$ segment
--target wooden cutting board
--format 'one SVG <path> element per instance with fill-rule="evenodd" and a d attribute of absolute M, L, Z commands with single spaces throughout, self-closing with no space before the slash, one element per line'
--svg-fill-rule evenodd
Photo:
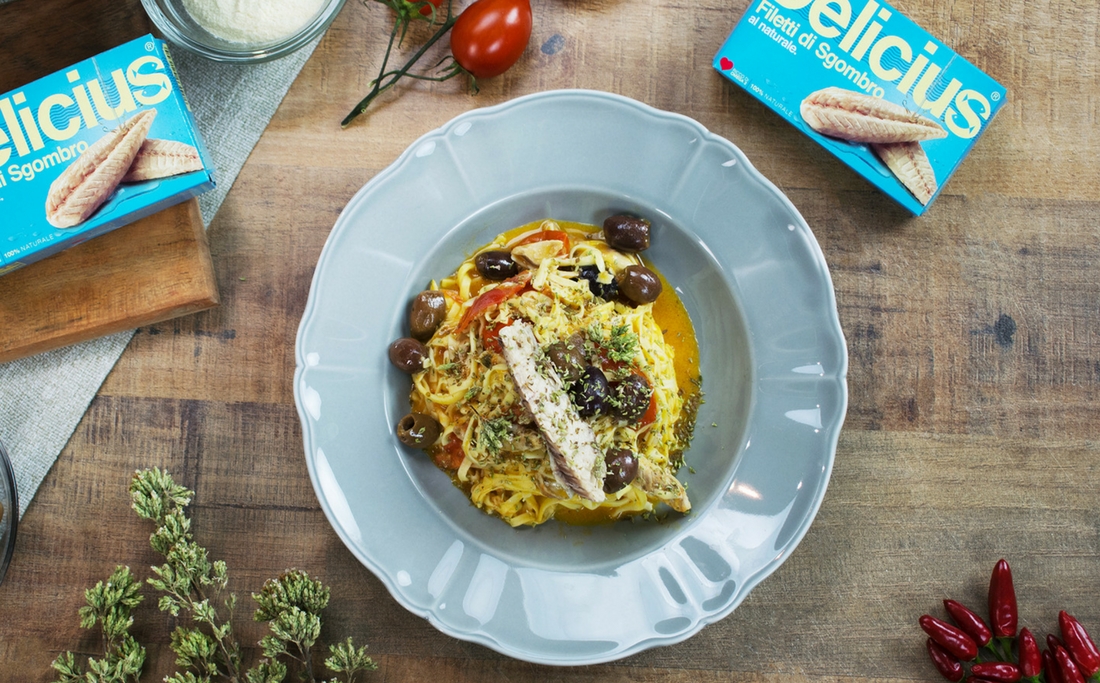
<path fill-rule="evenodd" d="M 0 277 L 0 363 L 65 345 L 203 310 L 218 305 L 218 294 L 210 252 L 197 201 L 193 199 Z"/>
<path fill-rule="evenodd" d="M 209 248 L 196 200 L 191 200 L 0 277 L 0 362 L 213 307 L 219 301 Z M 1 94 L 152 30 L 138 0 L 59 0 L 52 2 L 17 0 L 0 6 L 0 88 Z M 58 31 L 58 16 L 64 17 L 64 30 Z"/>

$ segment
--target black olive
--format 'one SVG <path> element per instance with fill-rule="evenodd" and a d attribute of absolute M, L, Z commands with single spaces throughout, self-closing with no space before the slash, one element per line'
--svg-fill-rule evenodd
<path fill-rule="evenodd" d="M 556 342 L 547 347 L 546 352 L 548 358 L 561 378 L 567 383 L 571 383 L 579 379 L 584 371 L 586 363 L 582 346 L 571 340 L 560 342 Z"/>
<path fill-rule="evenodd" d="M 608 284 L 600 283 L 597 278 L 600 272 L 596 266 L 591 265 L 589 266 L 582 266 L 579 271 L 579 276 L 588 281 L 590 291 L 593 295 L 609 301 L 614 300 L 618 294 L 618 287 L 614 278 Z"/>
<path fill-rule="evenodd" d="M 396 367 L 405 372 L 411 374 L 421 371 L 424 367 L 424 362 L 428 355 L 427 347 L 418 340 L 410 338 L 400 338 L 391 344 L 389 348 L 389 359 Z"/>
<path fill-rule="evenodd" d="M 578 381 L 571 386 L 571 390 L 573 401 L 582 417 L 591 417 L 604 411 L 610 392 L 609 384 L 603 372 L 597 366 L 588 366 Z"/>
<path fill-rule="evenodd" d="M 445 297 L 440 291 L 429 291 L 420 292 L 413 300 L 409 316 L 410 331 L 413 337 L 422 341 L 429 339 L 446 318 L 447 309 Z"/>
<path fill-rule="evenodd" d="M 650 222 L 644 219 L 624 214 L 619 214 L 606 218 L 603 224 L 603 230 L 605 241 L 614 248 L 626 252 L 638 252 L 646 250 L 650 244 Z"/>
<path fill-rule="evenodd" d="M 618 492 L 636 478 L 638 471 L 638 461 L 636 455 L 628 449 L 618 448 L 612 448 L 607 451 L 605 455 L 606 473 L 603 486 L 605 492 L 610 493 Z"/>
<path fill-rule="evenodd" d="M 652 395 L 652 390 L 645 378 L 637 374 L 631 374 L 611 387 L 615 397 L 615 416 L 630 423 L 637 423 L 643 416 L 649 408 Z"/>
<path fill-rule="evenodd" d="M 616 282 L 619 289 L 626 298 L 637 304 L 643 304 L 650 303 L 656 300 L 662 291 L 662 285 L 660 279 L 652 270 L 640 265 L 629 265 L 616 275 Z"/>
<path fill-rule="evenodd" d="M 423 413 L 412 412 L 401 419 L 397 426 L 397 434 L 400 441 L 409 446 L 424 449 L 431 447 L 439 437 L 441 432 L 441 424 L 432 417 Z"/>
<path fill-rule="evenodd" d="M 519 269 L 518 265 L 513 259 L 509 251 L 503 250 L 489 250 L 477 254 L 474 260 L 476 268 L 481 276 L 489 280 L 504 280 L 517 274 Z"/>

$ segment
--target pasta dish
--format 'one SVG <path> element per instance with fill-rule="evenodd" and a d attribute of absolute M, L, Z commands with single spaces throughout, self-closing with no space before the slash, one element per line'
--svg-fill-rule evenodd
<path fill-rule="evenodd" d="M 588 523 L 651 514 L 662 504 L 680 513 L 692 507 L 685 487 L 675 476 L 691 438 L 700 395 L 697 346 L 689 319 L 674 291 L 637 254 L 649 246 L 650 223 L 634 216 L 616 215 L 598 226 L 545 220 L 503 233 L 413 299 L 409 315 L 410 336 L 390 345 L 390 361 L 412 376 L 411 412 L 396 425 L 400 441 L 425 450 L 479 508 L 517 526 L 541 524 L 553 518 L 570 523 Z"/>

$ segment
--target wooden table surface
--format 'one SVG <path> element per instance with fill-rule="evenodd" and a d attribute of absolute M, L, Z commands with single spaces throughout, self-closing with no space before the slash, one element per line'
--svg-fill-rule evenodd
<path fill-rule="evenodd" d="M 367 681 L 936 681 L 916 619 L 924 612 L 942 616 L 945 596 L 983 609 L 989 571 L 1000 556 L 1013 565 L 1022 623 L 1041 636 L 1057 628 L 1057 610 L 1068 609 L 1100 636 L 1100 439 L 1100 73 L 1100 8 L 1087 0 L 897 0 L 897 7 L 1009 88 L 1007 104 L 927 214 L 917 220 L 710 67 L 711 59 L 749 2 L 534 0 L 534 34 L 520 65 L 469 95 L 461 83 L 404 84 L 347 131 L 337 125 L 378 69 L 391 18 L 384 6 L 350 0 L 288 93 L 209 230 L 222 300 L 218 309 L 138 330 L 22 519 L 14 561 L 0 590 L 0 681 L 52 681 L 49 664 L 62 650 L 95 653 L 99 640 L 77 626 L 83 591 L 122 562 L 144 577 L 158 558 L 147 546 L 148 527 L 130 512 L 126 484 L 134 469 L 160 465 L 197 492 L 191 511 L 196 538 L 229 565 L 242 644 L 253 644 L 263 632 L 252 622 L 249 594 L 287 567 L 305 568 L 333 588 L 322 637 L 365 641 L 381 667 Z M 309 483 L 292 392 L 295 335 L 318 255 L 341 208 L 359 187 L 392 162 L 414 139 L 463 112 L 535 91 L 576 87 L 610 91 L 689 116 L 735 143 L 795 203 L 817 235 L 830 269 L 850 355 L 850 404 L 827 495 L 811 530 L 791 557 L 731 615 L 678 645 L 650 650 L 611 664 L 581 668 L 537 667 L 444 635 L 400 606 L 337 539 Z M 91 21 L 70 20 L 84 3 L 58 0 L 50 21 L 31 27 L 0 21 L 0 55 L 23 70 L 60 68 L 24 55 L 28 30 L 101 50 L 146 28 L 137 2 L 114 2 Z M 149 597 L 136 613 L 135 633 L 150 647 L 145 680 L 160 680 L 175 669 L 168 636 L 174 626 Z"/>

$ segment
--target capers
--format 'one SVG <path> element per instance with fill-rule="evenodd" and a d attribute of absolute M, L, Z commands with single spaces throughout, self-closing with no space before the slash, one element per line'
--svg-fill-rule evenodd
<path fill-rule="evenodd" d="M 397 436 L 402 443 L 412 447 L 424 449 L 431 447 L 440 436 L 442 429 L 440 423 L 431 416 L 416 412 L 412 412 L 401 419 L 397 425 Z"/>
<path fill-rule="evenodd" d="M 638 472 L 638 461 L 636 456 L 632 451 L 622 448 L 611 448 L 605 454 L 606 473 L 603 486 L 605 493 L 616 493 L 635 479 Z"/>
<path fill-rule="evenodd" d="M 649 408 L 653 391 L 645 378 L 637 374 L 632 373 L 623 380 L 612 385 L 612 391 L 615 398 L 614 405 L 614 414 L 619 418 L 631 424 L 636 423 L 642 418 Z"/>
<path fill-rule="evenodd" d="M 409 315 L 409 324 L 412 337 L 424 341 L 429 340 L 445 319 L 447 310 L 446 299 L 442 292 L 429 290 L 419 293 L 413 300 Z"/>
<path fill-rule="evenodd" d="M 610 391 L 609 384 L 602 370 L 595 366 L 587 366 L 580 378 L 571 387 L 573 403 L 577 406 L 579 414 L 584 418 L 592 417 L 605 410 Z"/>
<path fill-rule="evenodd" d="M 637 304 L 643 304 L 650 303 L 656 300 L 662 291 L 662 285 L 660 279 L 652 270 L 640 265 L 629 265 L 616 275 L 616 281 L 619 291 L 628 299 Z"/>
<path fill-rule="evenodd" d="M 604 221 L 603 226 L 604 239 L 612 247 L 621 251 L 630 252 L 638 252 L 646 250 L 650 244 L 650 223 L 645 219 L 624 214 L 618 214 L 609 217 Z"/>
<path fill-rule="evenodd" d="M 510 252 L 505 250 L 489 250 L 478 253 L 473 261 L 479 274 L 485 279 L 498 281 L 507 279 L 517 274 L 519 269 L 518 264 L 514 261 Z"/>
<path fill-rule="evenodd" d="M 425 361 L 428 355 L 427 347 L 418 340 L 406 337 L 394 341 L 389 348 L 389 359 L 395 366 L 404 372 L 412 374 L 423 370 Z"/>
<path fill-rule="evenodd" d="M 571 341 L 556 342 L 547 347 L 546 352 L 548 358 L 560 377 L 567 383 L 571 383 L 579 379 L 585 370 L 585 359 L 582 346 Z"/>

